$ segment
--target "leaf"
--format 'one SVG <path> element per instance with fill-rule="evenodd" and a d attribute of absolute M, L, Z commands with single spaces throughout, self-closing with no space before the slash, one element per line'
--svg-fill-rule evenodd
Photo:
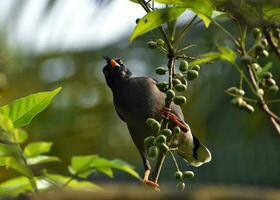
<path fill-rule="evenodd" d="M 79 177 L 84 178 L 86 178 L 95 170 L 91 168 L 91 163 L 94 159 L 98 158 L 98 155 L 87 155 L 85 156 L 73 156 L 71 160 L 71 166 L 68 168 L 70 169 L 69 171 L 72 175 L 77 174 L 79 174 Z"/>
<path fill-rule="evenodd" d="M 4 166 L 8 169 L 11 168 L 23 175 L 27 177 L 30 177 L 31 175 L 29 169 L 26 165 L 22 159 L 14 157 L 2 157 L 0 160 L 0 166 Z"/>
<path fill-rule="evenodd" d="M 155 10 L 148 13 L 141 19 L 134 29 L 129 39 L 130 43 L 132 41 L 139 36 L 156 28 L 160 26 L 161 24 L 175 20 L 178 17 L 185 11 L 185 8 L 175 7 L 171 7 L 173 8 L 167 8 Z"/>
<path fill-rule="evenodd" d="M 23 193 L 29 190 L 30 191 L 32 191 L 32 186 L 31 186 L 29 181 L 28 178 L 21 176 L 19 177 L 13 178 L 1 183 L 0 186 L 0 196 L 12 196 L 14 197 L 21 193 Z"/>
<path fill-rule="evenodd" d="M 208 28 L 211 22 L 211 19 L 207 16 L 202 13 L 196 13 L 199 18 L 203 21 L 206 28 Z"/>
<path fill-rule="evenodd" d="M 265 66 L 260 69 L 262 70 L 258 70 L 257 73 L 258 76 L 261 77 L 263 76 L 263 74 L 272 68 L 273 64 L 272 62 L 268 62 Z"/>
<path fill-rule="evenodd" d="M 24 154 L 28 157 L 34 157 L 40 155 L 40 154 L 49 152 L 51 148 L 52 144 L 51 142 L 32 142 L 34 143 L 29 143 L 24 149 Z"/>
<path fill-rule="evenodd" d="M 218 46 L 218 48 L 220 52 L 220 59 L 227 61 L 231 63 L 234 63 L 236 56 L 234 52 L 229 48 L 220 46 L 219 48 Z"/>
<path fill-rule="evenodd" d="M 14 132 L 14 138 L 15 136 L 14 141 L 16 143 L 23 143 L 28 137 L 28 136 L 27 132 L 22 129 L 15 129 Z"/>
<path fill-rule="evenodd" d="M 110 162 L 114 165 L 112 167 L 122 171 L 126 172 L 132 176 L 140 180 L 142 180 L 138 173 L 134 170 L 132 166 L 127 163 L 123 161 L 118 159 L 115 159 Z"/>
<path fill-rule="evenodd" d="M 4 144 L 0 143 L 0 156 L 17 156 L 17 151 L 15 146 L 13 145 Z"/>
<path fill-rule="evenodd" d="M 28 158 L 27 159 L 27 164 L 30 165 L 42 164 L 44 163 L 53 162 L 60 161 L 60 159 L 58 157 L 54 156 L 39 155 L 39 156 Z"/>
<path fill-rule="evenodd" d="M 58 93 L 61 89 L 61 87 L 52 91 L 46 92 L 42 92 L 30 95 L 16 100 L 8 104 L 1 107 L 0 108 L 0 113 L 2 113 L 9 117 L 13 122 L 16 127 L 20 127 L 28 125 L 35 116 L 46 108 L 52 100 Z"/>

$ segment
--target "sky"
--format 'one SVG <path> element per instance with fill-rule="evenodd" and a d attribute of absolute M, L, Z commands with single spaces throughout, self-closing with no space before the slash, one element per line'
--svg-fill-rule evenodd
<path fill-rule="evenodd" d="M 25 4 L 20 12 L 16 13 L 19 17 L 17 22 L 11 20 L 15 14 L 11 7 L 18 4 L 23 0 L 0 0 L 0 27 L 4 25 L 9 27 L 9 42 L 13 45 L 23 45 L 33 51 L 40 52 L 55 49 L 59 49 L 63 50 L 67 49 L 86 48 L 98 48 L 111 43 L 129 35 L 135 25 L 135 19 L 144 16 L 145 12 L 140 6 L 128 0 L 115 0 L 105 7 L 97 7 L 93 0 L 57 0 L 57 4 L 48 15 L 43 18 L 41 16 L 46 5 L 47 0 L 24 0 Z"/>

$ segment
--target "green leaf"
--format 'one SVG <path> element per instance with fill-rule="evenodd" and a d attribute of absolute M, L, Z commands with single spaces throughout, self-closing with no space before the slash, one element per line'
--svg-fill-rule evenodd
<path fill-rule="evenodd" d="M 21 193 L 23 193 L 27 191 L 32 191 L 32 186 L 31 186 L 29 181 L 28 178 L 24 177 L 20 176 L 22 177 L 18 177 L 11 179 L 10 179 L 6 181 L 1 183 L 0 186 L 0 196 L 12 196 L 14 197 Z"/>
<path fill-rule="evenodd" d="M 0 112 L 0 125 L 1 129 L 7 132 L 13 132 L 14 128 L 13 122 L 12 121 L 9 117 L 5 115 Z"/>
<path fill-rule="evenodd" d="M 42 164 L 44 163 L 53 162 L 60 161 L 60 159 L 58 157 L 54 156 L 39 155 L 39 156 L 28 158 L 27 159 L 27 164 L 30 165 Z"/>
<path fill-rule="evenodd" d="M 234 63 L 236 56 L 234 52 L 235 51 L 233 51 L 229 48 L 220 46 L 219 48 L 218 46 L 218 48 L 220 52 L 220 59 L 227 61 L 231 63 Z"/>
<path fill-rule="evenodd" d="M 140 180 L 142 180 L 138 173 L 133 169 L 133 167 L 124 161 L 117 159 L 115 159 L 111 161 L 111 162 L 113 166 L 111 167 L 122 171 L 123 171 Z"/>
<path fill-rule="evenodd" d="M 86 178 L 95 170 L 91 168 L 91 163 L 94 159 L 98 158 L 98 155 L 87 155 L 85 156 L 73 156 L 71 160 L 71 166 L 68 168 L 70 169 L 69 172 L 74 175 L 74 174 L 78 174 L 80 178 Z"/>
<path fill-rule="evenodd" d="M 37 114 L 41 112 L 49 105 L 52 100 L 58 93 L 61 89 L 61 87 L 49 92 L 42 92 L 34 94 L 18 99 L 14 101 L 9 104 L 0 107 L 0 113 L 2 113 L 9 117 L 13 122 L 16 127 L 20 127 L 28 125 L 31 121 Z"/>
<path fill-rule="evenodd" d="M 257 71 L 257 75 L 260 77 L 262 77 L 263 74 L 272 68 L 273 64 L 272 62 L 268 62 L 265 66 L 261 68 L 262 69 Z"/>
<path fill-rule="evenodd" d="M 34 157 L 44 153 L 46 153 L 50 151 L 52 144 L 51 142 L 32 142 L 34 143 L 29 143 L 24 149 L 24 154 L 28 157 Z"/>
<path fill-rule="evenodd" d="M 0 143 L 0 156 L 17 156 L 18 153 L 17 152 L 15 145 L 5 144 Z"/>
<path fill-rule="evenodd" d="M 185 11 L 185 8 L 175 7 L 171 7 L 173 8 L 167 8 L 155 10 L 148 13 L 141 19 L 134 29 L 129 39 L 130 42 L 134 40 L 137 37 L 158 27 L 162 24 L 168 22 L 175 20 L 178 17 Z"/>
<path fill-rule="evenodd" d="M 22 129 L 15 129 L 14 132 L 14 142 L 17 143 L 23 143 L 28 137 L 28 136 L 27 132 Z"/>
<path fill-rule="evenodd" d="M 22 159 L 14 157 L 1 157 L 0 160 L 0 166 L 5 166 L 7 170 L 11 168 L 23 175 L 29 177 L 31 176 L 29 168 L 26 165 Z"/>

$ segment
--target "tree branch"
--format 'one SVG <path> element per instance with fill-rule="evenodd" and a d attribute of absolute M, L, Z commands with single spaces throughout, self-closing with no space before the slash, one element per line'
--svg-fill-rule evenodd
<path fill-rule="evenodd" d="M 268 28 L 264 27 L 262 29 L 266 39 L 267 39 L 267 40 L 269 44 L 272 48 L 274 52 L 278 57 L 280 60 L 280 49 L 277 48 L 277 47 L 272 40 L 272 36 L 269 31 Z"/>

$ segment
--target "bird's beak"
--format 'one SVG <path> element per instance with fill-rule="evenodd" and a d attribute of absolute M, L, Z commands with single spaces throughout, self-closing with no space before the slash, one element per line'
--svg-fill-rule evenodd
<path fill-rule="evenodd" d="M 104 59 L 108 62 L 106 63 L 111 66 L 113 68 L 120 67 L 120 64 L 116 61 L 115 60 L 110 58 L 111 57 L 105 56 L 104 55 Z"/>

